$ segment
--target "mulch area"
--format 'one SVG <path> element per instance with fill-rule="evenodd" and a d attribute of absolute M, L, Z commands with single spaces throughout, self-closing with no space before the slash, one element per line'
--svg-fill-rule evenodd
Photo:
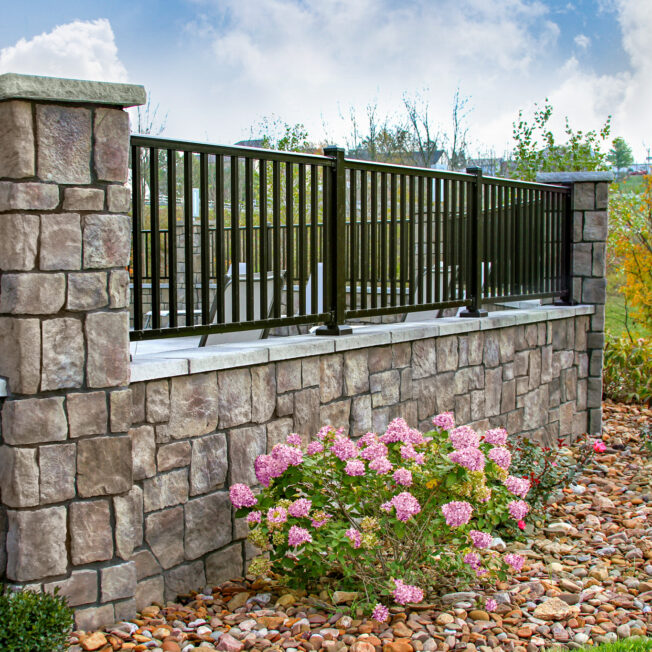
<path fill-rule="evenodd" d="M 391 621 L 382 625 L 368 619 L 357 619 L 342 605 L 327 604 L 315 596 L 298 595 L 268 582 L 229 582 L 204 593 L 180 597 L 180 603 L 149 607 L 131 623 L 119 623 L 103 632 L 74 632 L 70 652 L 124 650 L 167 652 L 222 650 L 233 652 L 249 649 L 270 651 L 320 650 L 362 652 L 398 652 L 446 650 L 532 652 L 554 646 L 572 648 L 634 636 L 652 635 L 652 453 L 642 447 L 640 433 L 644 426 L 652 424 L 651 408 L 604 403 L 604 437 L 607 448 L 551 508 L 551 518 L 545 531 L 536 534 L 528 543 L 509 546 L 528 558 L 523 570 L 495 588 L 496 612 L 488 613 L 478 606 L 484 602 L 472 592 L 444 595 L 434 604 L 414 610 L 393 609 Z"/>

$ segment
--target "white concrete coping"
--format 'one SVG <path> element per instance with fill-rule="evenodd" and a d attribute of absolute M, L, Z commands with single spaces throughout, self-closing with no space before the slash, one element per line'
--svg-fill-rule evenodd
<path fill-rule="evenodd" d="M 352 335 L 330 336 L 302 335 L 212 346 L 167 351 L 140 356 L 136 355 L 131 364 L 131 383 L 209 371 L 235 368 L 369 347 L 378 346 L 485 330 L 593 314 L 596 309 L 591 305 L 563 306 L 545 305 L 527 310 L 497 311 L 483 318 L 445 318 L 419 322 L 397 323 L 382 325 L 354 326 Z"/>
<path fill-rule="evenodd" d="M 0 378 L 0 397 L 5 396 L 7 396 L 7 383 L 5 379 L 4 378 Z"/>
<path fill-rule="evenodd" d="M 614 180 L 614 175 L 612 171 L 579 171 L 575 172 L 567 171 L 565 172 L 541 172 L 537 173 L 536 178 L 537 182 L 550 183 L 606 182 L 610 182 Z"/>
<path fill-rule="evenodd" d="M 83 80 L 7 73 L 0 76 L 0 100 L 18 99 L 73 103 L 88 103 L 124 107 L 146 104 L 146 92 L 143 86 L 130 84 L 102 82 Z"/>

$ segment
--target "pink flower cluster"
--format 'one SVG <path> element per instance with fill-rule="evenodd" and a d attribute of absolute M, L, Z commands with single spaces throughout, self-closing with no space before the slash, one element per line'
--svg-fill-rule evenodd
<path fill-rule="evenodd" d="M 378 442 L 374 442 L 369 445 L 360 452 L 361 457 L 367 460 L 372 460 L 376 459 L 380 457 L 387 457 L 389 453 L 387 446 L 385 444 Z"/>
<path fill-rule="evenodd" d="M 266 487 L 268 487 L 272 479 L 279 477 L 286 471 L 289 466 L 298 466 L 303 460 L 303 456 L 302 452 L 299 448 L 285 444 L 277 444 L 272 450 L 271 455 L 261 455 L 256 458 L 254 465 L 255 474 L 258 481 Z"/>
<path fill-rule="evenodd" d="M 237 509 L 244 507 L 252 507 L 258 502 L 252 491 L 247 485 L 240 483 L 232 484 L 229 490 L 230 499 L 233 505 Z"/>
<path fill-rule="evenodd" d="M 365 474 L 365 466 L 363 461 L 355 459 L 349 459 L 346 464 L 345 469 L 345 473 L 350 476 L 361 476 Z"/>
<path fill-rule="evenodd" d="M 465 447 L 450 453 L 448 457 L 452 462 L 457 463 L 471 471 L 482 471 L 485 466 L 485 456 L 479 448 L 471 447 Z"/>
<path fill-rule="evenodd" d="M 406 584 L 402 580 L 394 580 L 395 586 L 393 593 L 395 601 L 399 604 L 404 605 L 408 603 L 417 603 L 422 601 L 424 597 L 423 590 L 415 586 Z"/>
<path fill-rule="evenodd" d="M 372 618 L 378 622 L 382 623 L 388 620 L 389 616 L 389 611 L 387 607 L 379 603 L 375 607 L 372 614 Z"/>
<path fill-rule="evenodd" d="M 513 476 L 509 476 L 505 479 L 504 483 L 508 490 L 513 494 L 521 498 L 525 498 L 529 490 L 531 485 L 530 481 L 526 478 L 520 478 Z"/>
<path fill-rule="evenodd" d="M 310 533 L 307 529 L 294 525 L 290 527 L 288 534 L 288 545 L 293 547 L 297 547 L 305 543 L 308 543 L 312 541 L 312 537 Z"/>
<path fill-rule="evenodd" d="M 393 473 L 393 478 L 396 484 L 408 487 L 412 485 L 413 480 L 411 471 L 407 469 L 403 468 L 399 468 Z"/>
<path fill-rule="evenodd" d="M 493 539 L 492 535 L 488 533 L 476 530 L 472 530 L 468 533 L 475 547 L 479 549 L 484 549 L 489 547 Z"/>
<path fill-rule="evenodd" d="M 377 442 L 377 437 L 376 433 L 372 432 L 368 432 L 357 440 L 357 444 L 360 449 L 366 446 L 370 446 Z"/>
<path fill-rule="evenodd" d="M 279 524 L 283 523 L 287 521 L 287 511 L 284 507 L 276 506 L 278 507 L 269 508 L 267 515 L 267 521 L 272 524 Z"/>
<path fill-rule="evenodd" d="M 416 429 L 410 428 L 406 421 L 401 418 L 396 418 L 389 423 L 385 433 L 378 439 L 384 443 L 394 443 L 399 441 L 408 444 L 418 445 L 424 443 L 424 439 L 422 433 Z"/>
<path fill-rule="evenodd" d="M 484 441 L 494 446 L 503 446 L 506 444 L 508 435 L 507 431 L 503 428 L 497 428 L 488 430 L 484 434 Z"/>
<path fill-rule="evenodd" d="M 390 502 L 395 509 L 397 519 L 404 522 L 421 511 L 421 507 L 418 501 L 410 492 L 405 491 L 395 496 L 394 496 Z"/>
<path fill-rule="evenodd" d="M 342 461 L 357 457 L 358 451 L 356 444 L 349 437 L 338 435 L 335 440 L 331 445 L 331 452 Z"/>
<path fill-rule="evenodd" d="M 313 526 L 316 530 L 320 528 L 324 525 L 332 518 L 332 514 L 324 514 L 323 518 L 319 519 L 312 518 L 311 522 L 312 528 Z"/>
<path fill-rule="evenodd" d="M 508 470 L 511 463 L 511 455 L 510 451 L 506 448 L 502 447 L 495 447 L 489 450 L 488 456 L 490 460 L 491 460 L 504 470 Z"/>
<path fill-rule="evenodd" d="M 349 528 L 345 533 L 345 534 L 349 539 L 354 549 L 360 548 L 362 541 L 362 537 L 361 533 L 357 530 L 353 528 Z"/>
<path fill-rule="evenodd" d="M 246 519 L 247 523 L 261 523 L 262 518 L 262 514 L 260 511 L 254 510 L 256 511 L 252 511 L 247 515 Z"/>
<path fill-rule="evenodd" d="M 526 559 L 522 556 L 514 553 L 509 553 L 504 556 L 504 561 L 515 570 L 520 573 Z"/>
<path fill-rule="evenodd" d="M 288 512 L 292 517 L 298 518 L 307 517 L 309 513 L 312 506 L 312 502 L 308 499 L 301 498 L 294 501 L 288 508 Z"/>
<path fill-rule="evenodd" d="M 466 554 L 463 559 L 464 562 L 469 565 L 472 569 L 477 571 L 480 567 L 481 563 L 481 559 L 480 555 L 474 552 Z"/>
<path fill-rule="evenodd" d="M 438 414 L 432 419 L 433 425 L 444 430 L 450 430 L 455 427 L 454 415 L 451 411 Z"/>
<path fill-rule="evenodd" d="M 485 609 L 487 612 L 491 612 L 495 611 L 498 605 L 497 604 L 496 600 L 492 598 L 488 598 L 485 603 Z"/>
<path fill-rule="evenodd" d="M 376 471 L 376 473 L 382 475 L 390 472 L 393 468 L 393 466 L 387 457 L 379 457 L 372 460 L 369 464 L 369 469 Z"/>
<path fill-rule="evenodd" d="M 442 505 L 441 510 L 446 520 L 447 524 L 451 527 L 458 527 L 467 524 L 471 517 L 473 510 L 472 506 L 467 501 L 453 501 L 446 504 Z"/>
<path fill-rule="evenodd" d="M 305 452 L 309 455 L 317 454 L 323 452 L 324 447 L 321 441 L 311 441 L 308 445 Z"/>
<path fill-rule="evenodd" d="M 449 432 L 449 439 L 455 449 L 474 448 L 478 448 L 480 441 L 480 436 L 471 428 L 465 425 L 454 429 Z"/>
<path fill-rule="evenodd" d="M 302 445 L 302 440 L 300 435 L 295 433 L 290 433 L 286 438 L 286 443 L 289 445 L 297 447 L 301 447 Z"/>
<path fill-rule="evenodd" d="M 529 506 L 522 499 L 517 501 L 513 501 L 508 504 L 508 508 L 509 512 L 513 519 L 518 521 L 523 519 L 527 515 L 529 511 Z"/>

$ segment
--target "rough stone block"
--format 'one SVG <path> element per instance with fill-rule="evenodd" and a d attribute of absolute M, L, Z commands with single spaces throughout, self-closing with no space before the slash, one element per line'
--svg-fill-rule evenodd
<path fill-rule="evenodd" d="M 319 385 L 320 375 L 320 366 L 319 357 L 315 356 L 315 357 L 306 358 L 302 360 L 302 387 L 304 388 Z"/>
<path fill-rule="evenodd" d="M 136 575 L 136 568 L 134 562 L 126 562 L 119 564 L 107 567 L 101 569 L 101 601 L 106 602 L 134 596 L 136 589 L 137 580 Z"/>
<path fill-rule="evenodd" d="M 231 505 L 227 492 L 219 492 L 191 500 L 185 505 L 185 537 L 184 541 L 186 559 L 190 560 L 195 559 L 230 542 L 232 538 Z"/>
<path fill-rule="evenodd" d="M 277 396 L 276 401 L 276 416 L 282 417 L 293 414 L 294 408 L 294 394 L 288 393 L 289 394 L 281 395 Z"/>
<path fill-rule="evenodd" d="M 107 283 L 107 277 L 105 272 L 88 272 L 86 273 L 73 273 L 68 275 L 67 302 L 66 306 L 68 310 L 81 311 L 88 311 L 104 307 L 108 305 Z"/>
<path fill-rule="evenodd" d="M 0 287 L 0 313 L 9 313 L 25 315 L 49 315 L 58 313 L 65 303 L 65 274 L 42 274 L 38 273 L 20 274 L 10 274 L 4 273 L 2 277 Z"/>
<path fill-rule="evenodd" d="M 400 374 L 396 369 L 370 375 L 370 388 L 372 399 L 372 408 L 380 407 L 397 404 L 400 399 Z"/>
<path fill-rule="evenodd" d="M 412 400 L 413 396 L 413 390 L 412 369 L 408 367 L 401 370 L 400 373 L 400 401 L 407 401 Z"/>
<path fill-rule="evenodd" d="M 34 269 L 39 237 L 39 216 L 27 214 L 7 214 L 0 216 L 0 268 L 4 271 L 26 271 Z M 2 158 L 0 153 L 0 167 Z M 3 106 L 0 102 L 0 111 Z"/>
<path fill-rule="evenodd" d="M 187 466 L 189 466 L 191 461 L 191 446 L 190 442 L 175 442 L 160 446 L 157 452 L 157 468 L 159 473 L 167 471 L 171 469 Z"/>
<path fill-rule="evenodd" d="M 90 169 L 91 147 L 91 114 L 90 109 L 51 104 L 38 104 L 36 108 L 37 164 L 37 174 L 41 179 L 62 184 L 88 184 L 91 180 Z"/>
<path fill-rule="evenodd" d="M 596 203 L 596 210 L 605 209 L 608 207 L 609 185 L 611 185 L 607 182 L 597 182 L 595 191 Z"/>
<path fill-rule="evenodd" d="M 608 220 L 606 211 L 595 211 L 593 212 L 586 212 L 584 216 L 584 220 L 583 239 L 588 242 L 597 241 L 603 242 L 606 241 L 607 235 L 607 226 Z"/>
<path fill-rule="evenodd" d="M 89 214 L 83 218 L 83 264 L 85 269 L 103 269 L 117 267 L 125 267 L 129 262 L 131 239 L 130 218 L 124 215 L 110 214 Z"/>
<path fill-rule="evenodd" d="M 66 270 L 79 270 L 81 266 L 82 245 L 81 236 L 81 223 L 79 214 L 69 213 L 65 214 L 46 214 L 41 216 L 41 225 L 39 266 L 41 270 L 47 271 Z"/>
<path fill-rule="evenodd" d="M 52 184 L 33 182 L 15 183 L 7 181 L 0 181 L 0 212 L 28 210 L 53 210 L 59 205 L 59 186 Z"/>
<path fill-rule="evenodd" d="M 147 421 L 150 423 L 160 423 L 169 420 L 169 412 L 170 406 L 168 381 L 164 379 L 149 382 L 146 386 L 146 409 Z"/>
<path fill-rule="evenodd" d="M 320 356 L 320 399 L 322 403 L 327 403 L 341 396 L 343 383 L 343 356 L 340 354 Z"/>
<path fill-rule="evenodd" d="M 117 270 L 112 270 L 109 275 L 109 304 L 111 308 L 125 308 L 129 306 L 129 285 L 130 281 L 128 272 L 122 268 Z"/>
<path fill-rule="evenodd" d="M 369 382 L 368 353 L 366 349 L 350 351 L 344 354 L 344 365 L 343 369 L 344 391 L 345 395 L 350 396 L 356 394 L 361 394 L 369 391 Z"/>
<path fill-rule="evenodd" d="M 534 389 L 540 385 L 541 383 L 542 354 L 540 349 L 532 349 L 529 354 L 529 382 L 528 389 Z"/>
<path fill-rule="evenodd" d="M 547 385 L 536 389 L 524 395 L 523 405 L 524 409 L 524 424 L 526 429 L 531 429 L 544 426 L 547 421 L 547 414 L 549 406 L 549 395 Z"/>
<path fill-rule="evenodd" d="M 391 346 L 382 346 L 380 347 L 374 347 L 369 349 L 368 354 L 368 363 L 369 373 L 376 373 L 388 370 L 392 368 L 392 350 Z"/>
<path fill-rule="evenodd" d="M 40 324 L 39 319 L 21 319 L 13 317 L 0 317 L 0 376 L 5 377 L 8 381 L 10 392 L 17 394 L 33 394 L 38 391 L 40 382 L 41 341 Z"/>
<path fill-rule="evenodd" d="M 606 243 L 597 242 L 593 244 L 593 255 L 592 272 L 593 276 L 602 277 L 606 275 Z"/>
<path fill-rule="evenodd" d="M 591 182 L 587 183 L 575 183 L 573 189 L 573 210 L 578 211 L 592 211 L 595 207 L 595 184 Z"/>
<path fill-rule="evenodd" d="M 602 349 L 598 349 L 590 352 L 589 375 L 593 377 L 601 377 L 602 373 L 603 365 L 603 360 L 604 354 Z"/>
<path fill-rule="evenodd" d="M 573 276 L 592 276 L 592 245 L 589 243 L 578 243 L 573 245 L 572 250 L 572 272 Z"/>
<path fill-rule="evenodd" d="M 111 432 L 125 432 L 130 429 L 132 422 L 132 392 L 128 389 L 109 392 L 110 416 L 110 424 Z"/>
<path fill-rule="evenodd" d="M 271 422 L 266 425 L 267 433 L 267 453 L 270 453 L 275 445 L 281 443 L 285 443 L 288 435 L 292 433 L 293 423 L 293 418 L 283 418 Z M 308 438 L 304 436 L 303 438 L 307 440 Z"/>
<path fill-rule="evenodd" d="M 143 543 L 143 493 L 141 487 L 135 486 L 126 495 L 113 497 L 113 502 L 115 518 L 115 540 L 117 556 L 128 561 L 132 556 L 134 549 Z"/>
<path fill-rule="evenodd" d="M 17 179 L 34 176 L 35 172 L 35 144 L 33 128 L 32 106 L 30 102 L 18 100 L 0 102 L 0 177 L 4 177 Z"/>
<path fill-rule="evenodd" d="M 600 332 L 596 333 L 592 332 L 587 334 L 587 346 L 589 350 L 594 349 L 603 349 L 605 342 L 605 336 L 604 332 Z"/>
<path fill-rule="evenodd" d="M 98 597 L 97 584 L 97 570 L 78 570 L 72 572 L 69 578 L 64 580 L 47 583 L 43 586 L 45 592 L 54 593 L 55 589 L 59 589 L 59 595 L 67 599 L 68 605 L 72 607 L 96 602 Z"/>
<path fill-rule="evenodd" d="M 257 456 L 266 453 L 266 435 L 264 426 L 254 426 L 234 429 L 229 431 L 229 466 L 231 483 L 243 483 L 249 485 L 258 484 L 255 475 L 253 462 Z"/>
<path fill-rule="evenodd" d="M 98 561 L 110 560 L 113 556 L 113 540 L 109 504 L 107 500 L 95 500 L 87 502 L 75 502 L 70 505 L 71 559 L 74 565 L 81 565 Z"/>
<path fill-rule="evenodd" d="M 205 586 L 206 582 L 203 563 L 200 561 L 182 565 L 164 573 L 165 587 L 165 600 L 176 600 L 178 595 L 187 593 L 192 590 Z"/>
<path fill-rule="evenodd" d="M 118 494 L 131 490 L 132 484 L 131 437 L 124 435 L 112 435 L 107 437 L 102 437 L 80 440 L 77 445 L 77 487 L 79 495 L 83 497 Z"/>
<path fill-rule="evenodd" d="M 602 393 L 602 377 L 592 378 L 594 377 L 588 379 L 587 406 L 590 409 L 601 407 Z"/>
<path fill-rule="evenodd" d="M 219 422 L 221 429 L 250 422 L 252 413 L 251 389 L 252 385 L 250 370 L 247 368 L 223 371 L 218 374 L 218 396 Z"/>
<path fill-rule="evenodd" d="M 371 430 L 372 426 L 372 422 L 371 395 L 361 395 L 353 398 L 351 402 L 350 419 L 350 435 L 355 436 L 361 435 Z"/>
<path fill-rule="evenodd" d="M 18 448 L 7 446 L 0 446 L 0 488 L 3 504 L 9 507 L 31 507 L 39 504 L 39 468 L 37 462 L 37 450 L 33 448 Z"/>
<path fill-rule="evenodd" d="M 130 386 L 132 403 L 131 419 L 133 424 L 144 422 L 146 418 L 145 415 L 146 389 L 145 383 L 137 383 Z"/>
<path fill-rule="evenodd" d="M 138 580 L 155 575 L 161 574 L 161 568 L 154 556 L 148 549 L 142 549 L 132 555 L 131 559 L 136 564 L 137 576 Z"/>
<path fill-rule="evenodd" d="M 145 538 L 160 565 L 165 569 L 171 568 L 184 560 L 184 525 L 183 508 L 179 506 L 148 515 L 145 522 Z"/>
<path fill-rule="evenodd" d="M 438 374 L 435 380 L 435 393 L 438 413 L 446 411 L 452 411 L 455 405 L 453 389 L 454 387 L 454 372 L 447 372 L 442 374 Z"/>
<path fill-rule="evenodd" d="M 392 345 L 392 368 L 401 368 L 409 366 L 411 364 L 412 354 L 412 344 L 409 342 L 400 342 Z"/>
<path fill-rule="evenodd" d="M 115 620 L 116 622 L 133 620 L 136 616 L 137 610 L 137 604 L 135 598 L 128 599 L 113 603 L 115 614 Z"/>
<path fill-rule="evenodd" d="M 577 374 L 577 368 L 575 367 L 562 370 L 561 375 L 561 388 L 562 390 L 561 401 L 574 401 L 577 396 L 577 385 L 578 381 Z"/>
<path fill-rule="evenodd" d="M 485 406 L 485 400 L 484 391 L 477 390 L 470 393 L 470 409 L 471 419 L 474 421 L 481 419 L 484 414 Z"/>
<path fill-rule="evenodd" d="M 69 187 L 64 189 L 64 196 L 63 209 L 74 211 L 102 211 L 104 207 L 104 190 L 100 188 L 76 187 Z"/>
<path fill-rule="evenodd" d="M 485 333 L 484 344 L 484 354 L 483 359 L 486 367 L 497 367 L 500 361 L 500 339 L 498 333 L 492 331 Z"/>
<path fill-rule="evenodd" d="M 280 394 L 294 390 L 301 389 L 302 385 L 301 370 L 301 359 L 297 359 L 278 362 L 276 365 L 276 380 L 277 392 Z"/>
<path fill-rule="evenodd" d="M 139 427 L 131 429 L 129 432 L 132 444 L 133 476 L 134 480 L 140 480 L 154 476 L 156 472 L 155 454 L 156 450 L 156 441 L 153 427 L 148 425 L 144 425 Z"/>
<path fill-rule="evenodd" d="M 412 374 L 414 380 L 434 376 L 437 372 L 437 355 L 435 339 L 425 339 L 413 342 L 412 349 L 413 357 Z"/>
<path fill-rule="evenodd" d="M 594 435 L 599 435 L 602 431 L 602 407 L 598 407 L 588 410 L 588 430 L 589 434 Z"/>
<path fill-rule="evenodd" d="M 147 480 L 143 483 L 144 493 L 144 509 L 146 513 L 163 509 L 187 502 L 189 489 L 188 480 L 188 471 L 184 468 L 157 475 Z"/>
<path fill-rule="evenodd" d="M 139 611 L 155 603 L 163 604 L 164 600 L 164 581 L 163 576 L 160 576 L 138 582 L 135 592 L 136 609 Z"/>
<path fill-rule="evenodd" d="M 107 413 L 106 396 L 105 392 L 92 392 L 80 394 L 68 394 L 66 404 L 69 423 L 70 437 L 76 437 L 97 434 L 105 434 L 107 431 Z"/>
<path fill-rule="evenodd" d="M 206 577 L 206 582 L 210 585 L 218 585 L 229 580 L 236 579 L 242 577 L 243 571 L 243 566 L 242 545 L 238 543 L 227 546 L 223 549 L 211 554 L 207 556 L 205 561 Z"/>
<path fill-rule="evenodd" d="M 108 604 L 98 607 L 93 607 L 76 610 L 74 615 L 75 619 L 75 629 L 87 631 L 94 631 L 115 622 L 114 604 Z"/>
<path fill-rule="evenodd" d="M 294 423 L 294 431 L 299 434 L 312 436 L 317 432 L 320 426 L 319 422 L 320 392 L 320 388 L 310 388 L 294 393 L 294 407 L 293 411 Z"/>
<path fill-rule="evenodd" d="M 105 387 L 122 386 L 128 384 L 130 367 L 129 354 L 129 315 L 125 312 L 98 312 L 88 314 L 85 321 L 85 326 L 87 350 L 87 382 L 90 387 Z"/>
<path fill-rule="evenodd" d="M 206 493 L 220 487 L 225 483 L 228 469 L 226 439 L 225 434 L 219 433 L 214 435 L 210 435 L 196 439 L 192 445 L 192 453 L 190 465 L 190 495 Z M 162 470 L 159 465 L 159 472 Z M 249 462 L 253 465 L 253 461 Z"/>
<path fill-rule="evenodd" d="M 276 374 L 273 364 L 254 367 L 251 370 L 251 381 L 252 409 L 251 420 L 256 423 L 263 423 L 269 420 L 273 415 L 276 405 Z"/>
<path fill-rule="evenodd" d="M 129 117 L 127 113 L 119 109 L 99 107 L 95 111 L 93 147 L 94 168 L 98 179 L 104 181 L 116 181 L 122 183 L 127 181 L 129 153 Z"/>
<path fill-rule="evenodd" d="M 499 367 L 492 369 L 486 369 L 485 374 L 485 416 L 495 416 L 501 413 L 501 399 L 502 377 L 502 369 Z"/>
<path fill-rule="evenodd" d="M 126 213 L 130 210 L 131 196 L 130 188 L 117 184 L 113 184 L 106 187 L 107 211 L 114 213 Z"/>
<path fill-rule="evenodd" d="M 82 386 L 84 378 L 84 341 L 81 320 L 73 318 L 62 318 L 42 321 L 42 336 L 43 348 L 41 389 L 45 391 L 68 388 L 77 388 Z"/>
<path fill-rule="evenodd" d="M 560 437 L 564 437 L 572 434 L 575 405 L 574 402 L 568 402 L 560 404 L 560 417 L 559 419 Z"/>
<path fill-rule="evenodd" d="M 10 400 L 5 401 L 2 411 L 2 432 L 5 443 L 17 445 L 41 443 L 66 440 L 68 427 L 63 405 L 64 397 L 51 397 L 49 398 L 37 398 L 14 401 Z"/>
<path fill-rule="evenodd" d="M 347 399 L 334 402 L 320 408 L 320 423 L 323 425 L 331 425 L 337 428 L 343 428 L 346 435 L 349 431 L 349 423 L 351 403 L 351 399 Z"/>
<path fill-rule="evenodd" d="M 437 370 L 440 372 L 452 371 L 458 368 L 458 345 L 456 336 L 449 336 L 438 339 L 437 342 Z"/>
<path fill-rule="evenodd" d="M 48 503 L 61 502 L 71 499 L 75 496 L 76 448 L 75 444 L 56 444 L 39 447 L 40 489 L 40 503 Z"/>
<path fill-rule="evenodd" d="M 434 379 L 428 378 L 414 382 L 414 393 L 418 406 L 418 420 L 428 419 L 436 414 L 436 384 Z"/>

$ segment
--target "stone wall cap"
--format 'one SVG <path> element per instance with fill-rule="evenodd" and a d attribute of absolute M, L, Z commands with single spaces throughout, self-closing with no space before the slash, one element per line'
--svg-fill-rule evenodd
<path fill-rule="evenodd" d="M 0 378 L 0 397 L 4 397 L 7 396 L 7 383 L 5 379 L 4 378 Z"/>
<path fill-rule="evenodd" d="M 587 182 L 610 182 L 614 180 L 614 175 L 612 171 L 581 171 L 569 172 L 549 172 L 545 173 L 541 172 L 537 173 L 536 178 L 536 182 L 547 183 L 564 183 Z"/>
<path fill-rule="evenodd" d="M 124 107 L 143 105 L 146 101 L 146 95 L 145 88 L 140 85 L 82 80 L 18 74 L 14 73 L 0 74 L 0 100 L 18 99 L 73 103 L 88 103 Z"/>

